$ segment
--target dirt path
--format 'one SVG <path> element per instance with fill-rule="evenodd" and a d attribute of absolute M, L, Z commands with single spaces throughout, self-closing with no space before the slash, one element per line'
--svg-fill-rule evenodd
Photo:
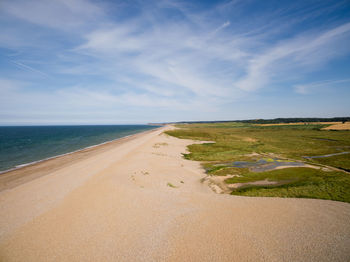
<path fill-rule="evenodd" d="M 304 199 L 257 198 L 237 197 L 214 193 L 199 181 L 205 175 L 200 168 L 199 163 L 183 159 L 181 155 L 187 145 L 194 142 L 174 138 L 161 134 L 163 130 L 156 130 L 71 164 L 46 175 L 1 192 L 0 197 L 0 261 L 265 261 L 350 261 L 350 204 L 340 202 Z"/>

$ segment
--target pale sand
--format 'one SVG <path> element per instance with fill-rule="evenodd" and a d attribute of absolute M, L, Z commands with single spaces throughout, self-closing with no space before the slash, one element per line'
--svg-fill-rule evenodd
<path fill-rule="evenodd" d="M 350 122 L 347 122 L 343 123 L 339 122 L 339 123 L 331 125 L 331 126 L 324 128 L 322 129 L 327 130 L 350 130 Z"/>
<path fill-rule="evenodd" d="M 94 150 L 90 155 L 75 161 L 64 163 L 50 172 L 8 188 L 0 193 L 0 261 L 205 261 L 350 261 L 350 204 L 332 201 L 304 199 L 259 198 L 238 197 L 222 194 L 216 194 L 208 187 L 199 182 L 205 175 L 198 162 L 183 159 L 181 154 L 192 141 L 178 139 L 160 134 L 169 126 L 154 131 L 134 137 L 125 142 Z M 172 184 L 178 188 L 168 187 L 167 183 Z"/>

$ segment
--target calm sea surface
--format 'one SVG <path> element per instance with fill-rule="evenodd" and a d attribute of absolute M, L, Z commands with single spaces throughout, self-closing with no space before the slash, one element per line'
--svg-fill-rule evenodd
<path fill-rule="evenodd" d="M 155 126 L 141 125 L 108 125 L 100 126 L 32 126 L 10 127 L 0 127 L 0 171 L 2 171 L 13 168 L 17 166 L 59 155 L 78 150 L 83 148 L 119 138 L 155 128 Z"/>

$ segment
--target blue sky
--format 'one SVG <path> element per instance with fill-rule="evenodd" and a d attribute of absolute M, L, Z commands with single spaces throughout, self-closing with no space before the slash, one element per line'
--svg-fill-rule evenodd
<path fill-rule="evenodd" d="M 223 1 L 118 1 L 62 0 L 2 0 L 0 7 L 0 125 L 23 124 L 118 124 L 196 120 L 227 120 L 284 117 L 328 117 L 350 116 L 350 1 L 261 1 L 245 0 Z"/>

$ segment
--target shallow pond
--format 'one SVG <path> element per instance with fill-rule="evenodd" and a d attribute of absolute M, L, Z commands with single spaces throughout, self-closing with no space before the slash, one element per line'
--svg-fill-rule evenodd
<path fill-rule="evenodd" d="M 250 171 L 255 172 L 261 172 L 273 170 L 279 167 L 302 167 L 307 165 L 301 162 L 296 162 L 277 159 L 261 159 L 259 160 L 254 162 L 246 161 L 237 161 L 229 163 L 224 164 L 230 167 L 245 168 L 249 168 Z"/>

